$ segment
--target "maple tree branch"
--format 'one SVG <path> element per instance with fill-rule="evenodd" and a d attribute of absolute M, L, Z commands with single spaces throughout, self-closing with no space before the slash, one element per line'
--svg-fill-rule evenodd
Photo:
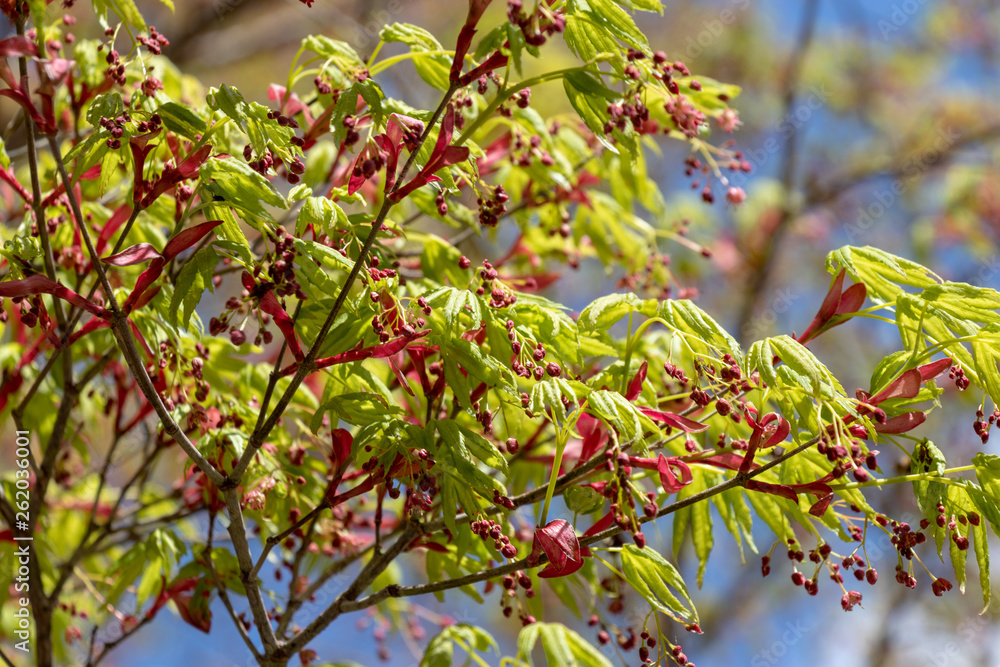
<path fill-rule="evenodd" d="M 411 597 L 448 590 L 485 581 L 520 570 L 537 567 L 547 562 L 546 555 L 542 554 L 529 565 L 527 558 L 461 577 L 432 583 L 406 586 L 393 584 L 359 600 L 334 601 L 338 614 L 360 610 L 377 604 L 388 598 Z M 737 474 L 714 486 L 663 507 L 652 517 L 639 517 L 639 524 L 645 524 L 733 488 L 744 486 L 746 482 L 813 446 L 821 440 L 818 436 L 790 450 L 752 471 Z M 604 541 L 625 531 L 622 527 L 614 526 L 597 534 L 580 538 L 579 543 L 581 547 Z"/>
<path fill-rule="evenodd" d="M 45 218 L 38 169 L 35 131 L 35 124 L 22 109 L 22 114 L 25 119 L 25 132 L 26 148 L 32 191 L 32 198 L 31 207 L 33 211 L 43 253 L 43 261 L 46 275 L 50 280 L 56 281 L 54 256 Z M 26 56 L 22 55 L 17 59 L 22 90 L 29 90 L 27 62 Z M 57 321 L 63 329 L 65 325 L 65 316 L 61 302 L 58 298 L 52 297 Z M 23 38 L 25 25 L 23 21 L 19 21 L 16 27 L 17 34 Z"/>
<path fill-rule="evenodd" d="M 241 637 L 255 659 L 259 659 L 261 655 L 246 630 L 243 623 L 237 615 L 224 584 L 217 573 L 212 557 L 215 518 L 215 514 L 210 513 L 206 549 L 202 555 L 206 555 L 205 563 L 212 577 L 220 597 Z"/>
<path fill-rule="evenodd" d="M 228 488 L 223 492 L 230 521 L 228 529 L 240 569 L 240 577 L 245 589 L 252 614 L 263 644 L 265 653 L 270 656 L 278 647 L 278 641 L 266 609 L 251 554 L 237 488 Z"/>
<path fill-rule="evenodd" d="M 458 86 L 453 82 L 447 90 L 397 177 L 396 184 L 390 192 L 386 193 L 381 206 L 372 224 L 372 228 L 362 245 L 359 255 L 341 288 L 333 305 L 303 361 L 299 363 L 297 371 L 276 404 L 274 409 L 262 425 L 255 429 L 237 465 L 226 480 L 226 486 L 238 486 L 252 458 L 276 425 L 299 387 L 306 377 L 315 370 L 315 360 L 335 320 L 347 299 L 350 290 L 365 264 L 369 253 L 389 212 L 397 202 L 393 201 L 392 195 L 403 182 L 434 126 L 443 115 Z"/>
<path fill-rule="evenodd" d="M 61 177 L 79 230 L 90 255 L 92 264 L 106 293 L 113 317 L 111 328 L 128 366 L 142 393 L 153 407 L 166 433 L 177 442 L 188 456 L 214 485 L 221 487 L 226 479 L 197 449 L 166 409 L 143 364 L 128 326 L 128 320 L 119 307 L 105 272 L 92 242 L 55 138 L 50 136 L 49 143 Z M 230 520 L 229 531 L 252 613 L 266 651 L 270 653 L 277 648 L 277 640 L 269 620 L 257 579 L 250 576 L 253 563 L 236 486 L 225 488 L 224 496 Z"/>
<path fill-rule="evenodd" d="M 422 532 L 419 525 L 411 522 L 406 525 L 398 539 L 385 551 L 369 561 L 352 584 L 339 595 L 330 606 L 321 613 L 298 634 L 291 639 L 284 647 L 288 654 L 293 654 L 303 648 L 342 613 L 351 610 L 350 606 L 360 595 L 395 558 L 408 548 L 413 541 Z"/>
<path fill-rule="evenodd" d="M 221 485 L 225 478 L 197 449 L 166 409 L 144 366 L 129 329 L 127 317 L 122 313 L 92 241 L 66 169 L 65 163 L 54 136 L 49 136 L 48 140 L 78 227 L 87 249 L 94 269 L 105 292 L 113 316 L 111 327 L 126 362 L 141 391 L 153 408 L 168 435 L 174 439 L 204 474 L 216 485 Z"/>
<path fill-rule="evenodd" d="M 786 199 L 780 211 L 780 216 L 771 233 L 771 238 L 760 249 L 760 256 L 750 259 L 755 269 L 748 279 L 738 323 L 737 336 L 741 342 L 746 342 L 746 332 L 757 310 L 762 293 L 772 273 L 776 254 L 795 216 L 790 198 L 798 168 L 798 133 L 792 133 L 787 140 L 781 175 L 781 181 Z M 791 113 L 795 102 L 803 65 L 814 37 L 819 0 L 808 0 L 797 43 L 788 61 L 783 95 L 784 117 Z"/>

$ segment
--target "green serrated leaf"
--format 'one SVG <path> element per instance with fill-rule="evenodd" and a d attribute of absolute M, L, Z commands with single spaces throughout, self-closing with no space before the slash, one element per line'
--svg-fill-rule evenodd
<path fill-rule="evenodd" d="M 227 204 L 252 217 L 272 222 L 275 220 L 263 204 L 282 209 L 288 208 L 287 202 L 275 189 L 269 181 L 242 161 L 232 158 L 221 160 L 209 160 L 199 169 L 203 186 L 216 197 L 220 198 Z"/>
<path fill-rule="evenodd" d="M 572 0 L 569 4 L 568 15 L 585 17 L 602 31 L 634 48 L 649 52 L 650 48 L 645 35 L 639 30 L 631 16 L 612 0 Z"/>
<path fill-rule="evenodd" d="M 453 420 L 442 420 L 434 422 L 434 426 L 449 447 L 470 453 L 485 464 L 498 470 L 505 475 L 508 471 L 507 462 L 497 447 L 481 435 L 459 424 Z"/>
<path fill-rule="evenodd" d="M 946 461 L 942 452 L 929 439 L 917 443 L 911 456 L 910 473 L 915 474 L 925 474 L 930 473 L 941 474 L 946 468 Z M 937 516 L 937 505 L 944 500 L 947 492 L 947 485 L 940 482 L 927 480 L 917 480 L 912 483 L 915 497 L 924 517 L 931 521 L 935 520 Z"/>
<path fill-rule="evenodd" d="M 709 353 L 713 356 L 729 353 L 739 364 L 743 359 L 743 352 L 734 338 L 709 315 L 690 300 L 680 299 L 660 302 L 656 315 L 664 320 L 674 331 L 685 334 L 685 342 L 698 352 Z M 693 343 L 692 336 L 700 345 Z"/>
<path fill-rule="evenodd" d="M 967 579 L 967 569 L 968 549 L 960 549 L 955 539 L 948 539 L 949 552 L 956 578 L 956 585 L 964 595 Z M 962 515 L 973 509 L 973 505 L 967 493 L 963 487 L 958 485 L 947 485 L 945 504 L 950 511 Z M 971 526 L 957 522 L 953 534 L 969 538 Z"/>
<path fill-rule="evenodd" d="M 207 128 L 206 122 L 198 116 L 187 106 L 173 102 L 169 102 L 160 106 L 156 112 L 160 117 L 167 129 L 193 141 L 204 134 Z"/>
<path fill-rule="evenodd" d="M 567 419 L 567 409 L 564 401 L 572 406 L 576 406 L 579 400 L 589 395 L 590 391 L 589 387 L 582 383 L 561 378 L 548 378 L 536 383 L 532 389 L 530 396 L 529 408 L 536 414 L 552 414 L 558 423 L 565 423 Z"/>
<path fill-rule="evenodd" d="M 713 523 L 710 504 L 705 502 L 698 502 L 691 506 L 691 514 L 690 527 L 692 540 L 699 563 L 697 575 L 697 586 L 701 588 L 709 557 L 714 544 Z M 693 480 L 690 486 L 695 489 L 704 489 L 712 485 L 712 478 L 717 478 L 717 475 L 698 469 L 692 470 Z"/>
<path fill-rule="evenodd" d="M 139 31 L 146 31 L 146 25 L 141 13 L 138 9 L 133 0 L 107 0 L 116 13 L 127 23 Z"/>
<path fill-rule="evenodd" d="M 603 496 L 591 487 L 587 486 L 572 486 L 564 492 L 564 498 L 568 509 L 577 514 L 588 514 L 596 511 L 602 507 L 604 500 Z"/>
<path fill-rule="evenodd" d="M 253 268 L 253 258 L 249 242 L 241 228 L 237 219 L 228 205 L 223 202 L 211 202 L 206 205 L 205 212 L 206 218 L 210 220 L 221 220 L 222 224 L 215 227 L 213 231 L 220 242 L 219 247 L 231 252 L 236 260 L 241 262 L 248 269 Z"/>
<path fill-rule="evenodd" d="M 602 81 L 582 69 L 565 72 L 563 79 L 565 93 L 572 106 L 597 139 L 609 150 L 614 153 L 618 153 L 618 149 L 604 138 L 604 125 L 607 120 L 607 105 L 617 97 L 615 93 L 605 86 Z"/>
<path fill-rule="evenodd" d="M 575 632 L 561 624 L 537 622 L 526 626 L 521 631 L 517 640 L 518 658 L 533 666 L 532 653 L 537 642 L 540 638 L 546 658 L 546 664 L 561 667 L 612 667 L 612 663 L 592 645 Z"/>
<path fill-rule="evenodd" d="M 976 468 L 976 474 L 981 490 L 981 494 L 970 493 L 971 498 L 978 508 L 980 512 L 990 524 L 996 534 L 1000 537 L 1000 456 L 978 453 L 971 459 Z"/>
<path fill-rule="evenodd" d="M 116 151 L 108 150 L 103 156 L 101 162 L 101 171 L 98 182 L 98 191 L 102 197 L 106 193 L 112 177 L 116 174 L 120 161 L 120 154 Z"/>
<path fill-rule="evenodd" d="M 410 47 L 413 56 L 412 60 L 419 76 L 430 85 L 445 91 L 449 85 L 449 77 L 452 60 L 452 56 L 442 53 L 443 48 L 434 35 L 422 28 L 410 24 L 394 23 L 383 28 L 380 34 L 381 39 L 386 42 L 396 42 L 405 44 Z"/>
<path fill-rule="evenodd" d="M 989 562 L 989 553 L 988 536 L 985 524 L 981 521 L 978 525 L 970 525 L 970 534 L 976 558 L 979 574 L 979 581 L 983 596 L 984 606 L 982 613 L 985 613 L 989 609 L 991 601 L 991 585 Z"/>
<path fill-rule="evenodd" d="M 102 117 L 107 118 L 114 118 L 120 115 L 124 109 L 124 103 L 120 94 L 116 92 L 108 92 L 95 97 L 88 108 L 86 116 L 89 123 L 96 127 L 100 127 L 100 120 Z"/>
<path fill-rule="evenodd" d="M 663 11 L 663 6 L 661 0 L 614 0 L 620 5 L 628 9 L 631 9 L 643 11 L 654 12 L 662 15 Z"/>
<path fill-rule="evenodd" d="M 684 624 L 699 623 L 699 618 L 682 577 L 675 567 L 654 550 L 649 548 L 640 549 L 634 545 L 625 545 L 621 552 L 622 570 L 629 584 L 654 608 Z"/>
<path fill-rule="evenodd" d="M 470 654 L 470 661 L 473 651 L 484 652 L 492 649 L 499 653 L 499 648 L 494 638 L 487 632 L 480 628 L 466 624 L 456 624 L 447 627 L 443 630 L 430 641 L 420 663 L 420 667 L 449 667 L 452 661 L 454 646 L 457 643 Z"/>
<path fill-rule="evenodd" d="M 210 246 L 201 249 L 185 263 L 177 277 L 170 305 L 171 321 L 174 325 L 189 329 L 191 317 L 206 289 L 214 292 L 213 281 L 213 274 L 218 258 L 214 249 Z"/>
<path fill-rule="evenodd" d="M 310 225 L 317 231 L 331 236 L 335 230 L 346 228 L 348 224 L 347 216 L 338 204 L 325 197 L 307 197 L 302 205 L 296 220 L 296 235 L 301 236 Z"/>
<path fill-rule="evenodd" d="M 939 279 L 925 267 L 906 259 L 869 246 L 861 247 L 848 246 L 831 252 L 827 257 L 826 263 L 828 272 L 836 274 L 842 266 L 854 281 L 865 283 L 869 297 L 879 303 L 893 301 L 903 290 L 901 286 L 908 286 L 923 289 L 940 283 Z"/>
<path fill-rule="evenodd" d="M 592 302 L 581 311 L 578 321 L 581 330 L 588 332 L 602 331 L 608 331 L 613 325 L 631 312 L 635 312 L 651 317 L 656 311 L 657 305 L 654 300 L 643 300 L 631 292 L 602 296 Z"/>
<path fill-rule="evenodd" d="M 441 347 L 442 354 L 446 355 L 456 362 L 473 378 L 479 382 L 485 383 L 487 387 L 505 386 L 510 387 L 512 382 L 510 369 L 498 360 L 485 352 L 481 346 L 463 338 L 443 338 L 432 335 L 432 340 Z"/>
<path fill-rule="evenodd" d="M 317 431 L 324 411 L 330 411 L 333 415 L 349 424 L 368 425 L 384 421 L 392 415 L 402 413 L 401 409 L 396 406 L 390 406 L 383 397 L 376 394 L 359 392 L 344 394 L 333 397 L 322 405 L 314 415 L 311 425 L 313 432 Z"/>
<path fill-rule="evenodd" d="M 792 528 L 784 510 L 775 502 L 770 494 L 744 491 L 755 512 L 771 529 L 780 541 L 793 536 Z"/>
<path fill-rule="evenodd" d="M 564 37 L 569 48 L 584 62 L 591 62 L 600 54 L 618 52 L 619 46 L 611 34 L 597 26 L 588 16 L 577 14 L 571 14 L 566 17 L 566 26 Z"/>
<path fill-rule="evenodd" d="M 459 326 L 461 316 L 467 312 L 469 318 L 474 325 L 478 325 L 482 318 L 482 311 L 479 299 L 469 290 L 446 286 L 425 295 L 429 305 L 436 311 L 440 310 L 446 322 L 450 327 L 446 333 L 450 335 L 456 335 L 461 333 Z"/>
<path fill-rule="evenodd" d="M 310 35 L 303 40 L 302 49 L 312 51 L 323 58 L 337 60 L 342 67 L 354 66 L 359 67 L 363 66 L 363 61 L 354 49 L 346 42 L 332 39 L 322 35 Z"/>
<path fill-rule="evenodd" d="M 606 390 L 598 390 L 590 393 L 587 398 L 586 408 L 587 412 L 600 419 L 616 430 L 623 443 L 638 443 L 646 432 L 659 433 L 658 427 L 632 403 L 619 393 Z"/>
<path fill-rule="evenodd" d="M 517 639 L 518 657 L 526 661 L 529 665 L 533 665 L 531 656 L 541 630 L 541 623 L 536 623 L 525 626 L 520 632 Z"/>

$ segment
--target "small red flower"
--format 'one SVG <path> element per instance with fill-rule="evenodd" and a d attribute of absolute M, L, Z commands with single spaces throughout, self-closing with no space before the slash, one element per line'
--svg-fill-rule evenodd
<path fill-rule="evenodd" d="M 386 132 L 378 135 L 360 151 L 351 170 L 351 174 L 348 186 L 348 193 L 353 194 L 385 167 L 386 171 L 384 193 L 390 193 L 395 184 L 398 161 L 404 147 L 414 151 L 424 130 L 423 122 L 401 114 L 391 114 L 386 126 Z"/>
<path fill-rule="evenodd" d="M 758 412 L 751 404 L 747 404 L 743 411 L 748 424 L 753 430 L 748 446 L 746 454 L 740 467 L 740 472 L 747 472 L 751 469 L 754 457 L 758 448 L 768 448 L 778 445 L 790 434 L 790 425 L 784 418 L 775 413 L 769 413 L 758 420 Z M 765 435 L 769 436 L 766 441 L 762 442 Z"/>
<path fill-rule="evenodd" d="M 262 281 L 259 286 L 249 272 L 244 271 L 241 275 L 242 284 L 251 294 L 259 299 L 259 306 L 261 311 L 270 315 L 286 340 L 289 349 L 298 363 L 305 357 L 295 331 L 293 321 L 274 294 L 274 284 Z"/>
<path fill-rule="evenodd" d="M 197 176 L 200 168 L 208 159 L 212 151 L 212 146 L 207 144 L 190 153 L 175 167 L 167 166 L 148 192 L 139 203 L 138 197 L 141 189 L 136 188 L 134 195 L 135 200 L 143 208 L 149 207 L 159 196 L 175 187 L 183 181 Z M 150 150 L 144 144 L 153 133 L 130 139 L 130 147 L 134 156 L 141 154 L 141 160 L 136 157 L 135 178 L 138 183 L 142 173 L 142 162 Z M 136 141 L 141 141 L 140 148 L 136 147 Z"/>
<path fill-rule="evenodd" d="M 453 105 L 449 105 L 444 115 L 436 144 L 428 161 L 411 181 L 390 194 L 391 200 L 398 202 L 415 190 L 429 183 L 441 180 L 433 174 L 441 169 L 467 160 L 469 156 L 469 148 L 451 145 L 453 137 L 455 124 L 455 110 Z"/>
<path fill-rule="evenodd" d="M 951 590 L 953 586 L 947 579 L 941 578 L 937 578 L 932 584 L 932 590 L 936 596 L 940 597 L 943 593 Z"/>
<path fill-rule="evenodd" d="M 862 599 L 862 594 L 857 591 L 849 591 L 843 595 L 841 602 L 842 608 L 846 611 L 851 611 L 854 606 L 860 604 Z"/>

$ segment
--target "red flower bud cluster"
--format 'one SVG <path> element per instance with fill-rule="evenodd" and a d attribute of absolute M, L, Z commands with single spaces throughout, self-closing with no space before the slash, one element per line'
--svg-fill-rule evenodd
<path fill-rule="evenodd" d="M 544 44 L 551 35 L 563 32 L 566 26 L 566 18 L 562 12 L 543 11 L 540 3 L 536 5 L 535 11 L 529 14 L 525 12 L 523 0 L 508 0 L 508 8 L 507 15 L 509 22 L 518 27 L 524 36 L 525 42 L 531 46 L 538 47 Z"/>
<path fill-rule="evenodd" d="M 494 227 L 499 223 L 499 218 L 507 212 L 506 202 L 510 199 L 501 184 L 494 188 L 492 195 L 488 199 L 481 196 L 477 198 L 477 203 L 479 207 L 479 218 L 480 224 L 489 227 Z"/>
<path fill-rule="evenodd" d="M 162 52 L 162 48 L 170 45 L 169 41 L 165 36 L 158 32 L 154 26 L 149 26 L 149 36 L 140 35 L 136 38 L 138 42 L 144 45 L 153 55 L 160 55 Z"/>

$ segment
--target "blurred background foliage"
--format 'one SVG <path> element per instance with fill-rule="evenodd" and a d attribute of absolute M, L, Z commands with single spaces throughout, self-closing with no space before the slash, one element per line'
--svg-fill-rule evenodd
<path fill-rule="evenodd" d="M 639 17 L 652 44 L 700 74 L 743 87 L 737 105 L 743 125 L 733 137 L 753 171 L 735 180 L 750 196 L 740 208 L 705 204 L 684 171 L 685 145 L 664 143 L 661 160 L 649 166 L 667 195 L 668 217 L 657 222 L 668 232 L 687 218 L 689 243 L 666 242 L 675 276 L 698 293 L 698 303 L 745 342 L 805 328 L 826 290 L 825 253 L 844 244 L 876 246 L 930 266 L 943 278 L 1000 289 L 1000 3 L 996 0 L 668 0 L 664 17 Z M 865 608 L 845 615 L 831 586 L 813 598 L 790 584 L 781 552 L 770 577 L 762 580 L 756 558 L 743 565 L 730 541 L 719 539 L 698 602 L 706 635 L 678 637 L 697 665 L 987 665 L 1000 661 L 997 609 L 982 611 L 978 594 L 934 597 L 928 585 L 910 591 L 889 581 L 865 593 Z M 349 42 L 364 57 L 370 54 L 384 23 L 417 23 L 450 44 L 466 10 L 463 0 L 318 0 L 311 9 L 296 0 L 175 0 L 175 13 L 149 0 L 138 3 L 149 22 L 172 41 L 166 55 L 206 87 L 228 83 L 266 105 L 268 84 L 283 84 L 300 41 L 306 34 L 323 34 Z M 206 637 L 176 619 L 144 634 L 111 659 L 115 664 L 252 664 L 231 627 Z M 846 386 L 868 386 L 868 374 L 897 335 L 894 327 L 857 321 L 821 337 L 812 347 Z M 998 452 L 995 440 L 983 446 L 971 429 L 978 397 L 949 390 L 944 397 L 946 410 L 921 433 L 946 446 L 951 460 L 966 460 L 979 451 Z M 316 645 L 323 660 L 374 663 L 380 619 L 371 616 L 358 628 L 350 618 L 334 625 Z M 500 616 L 499 608 L 468 609 L 458 594 L 443 604 L 422 600 L 418 616 L 433 623 L 445 616 L 482 624 L 511 643 L 521 626 Z M 606 275 L 585 262 L 579 272 L 553 283 L 546 296 L 576 308 L 615 288 L 622 275 Z M 388 70 L 387 94 L 432 107 L 436 94 L 404 63 Z M 917 515 L 909 487 L 885 489 L 872 505 L 895 516 Z M 502 257 L 514 240 L 511 229 L 501 229 L 495 240 L 473 236 L 464 242 L 472 257 Z M 394 665 L 417 664 L 417 642 L 410 635 L 385 637 Z M 868 546 L 869 561 L 890 580 L 895 557 L 886 541 L 881 552 Z M 532 103 L 545 116 L 560 111 L 562 94 L 535 94 Z M 653 547 L 669 549 L 669 523 L 649 533 Z M 625 614 L 643 618 L 647 606 L 634 597 Z M 693 579 L 694 555 L 681 552 L 683 574 Z M 0 124 L 10 122 L 14 105 L 0 106 Z M 557 68 L 558 50 L 547 50 L 546 69 Z M 496 0 L 490 10 L 500 17 L 506 3 Z M 83 36 L 99 29 L 82 25 L 75 31 Z M 696 249 L 700 245 L 712 252 L 707 260 Z"/>

